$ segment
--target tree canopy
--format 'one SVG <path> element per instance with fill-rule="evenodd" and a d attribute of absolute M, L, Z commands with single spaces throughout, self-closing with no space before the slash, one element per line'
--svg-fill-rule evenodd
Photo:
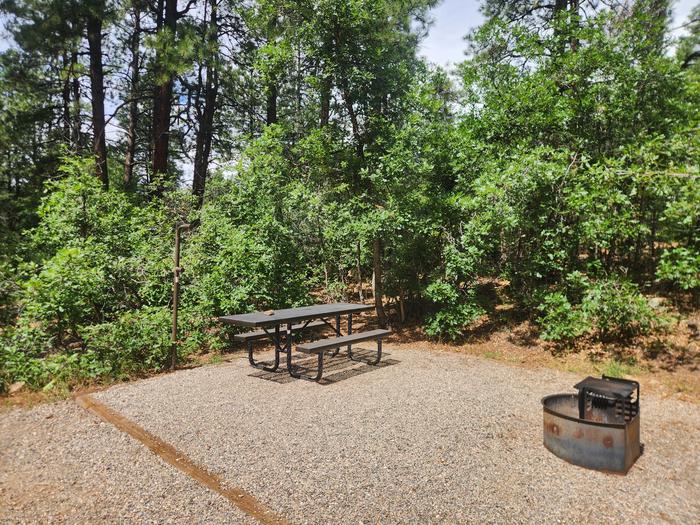
<path fill-rule="evenodd" d="M 326 299 L 374 300 L 380 324 L 417 322 L 429 337 L 458 340 L 475 320 L 492 312 L 483 292 L 484 282 L 500 280 L 518 309 L 538 326 L 541 338 L 567 343 L 582 337 L 623 339 L 657 330 L 661 322 L 642 294 L 659 289 L 688 295 L 697 307 L 700 284 L 700 26 L 696 7 L 681 38 L 672 37 L 667 0 L 610 1 L 556 0 L 551 3 L 483 1 L 484 23 L 466 36 L 465 59 L 451 72 L 418 58 L 419 43 L 429 30 L 433 0 L 176 0 L 140 1 L 1 0 L 0 7 L 15 44 L 0 54 L 0 216 L 4 231 L 0 251 L 0 384 L 22 379 L 34 386 L 124 376 L 145 369 L 157 369 L 166 364 L 173 225 L 198 218 L 200 226 L 188 235 L 183 254 L 183 354 L 226 346 L 228 333 L 214 321 L 217 315 L 303 304 Z"/>

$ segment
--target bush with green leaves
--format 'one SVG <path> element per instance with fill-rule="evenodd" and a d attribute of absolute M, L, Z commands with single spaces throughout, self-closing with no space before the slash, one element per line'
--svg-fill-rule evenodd
<path fill-rule="evenodd" d="M 639 291 L 638 287 L 631 282 L 612 279 L 604 279 L 594 283 L 587 291 L 582 304 L 583 310 L 602 339 L 618 338 L 625 339 L 638 335 L 644 335 L 650 333 L 658 326 L 660 319 L 657 313 L 652 309 L 647 300 Z"/>
<path fill-rule="evenodd" d="M 80 332 L 86 351 L 93 356 L 96 362 L 100 363 L 100 368 L 89 372 L 98 375 L 118 379 L 126 378 L 133 374 L 143 371 L 156 371 L 166 367 L 171 346 L 170 337 L 171 313 L 168 307 L 143 307 L 143 308 L 122 314 L 114 322 L 84 326 Z"/>
<path fill-rule="evenodd" d="M 433 312 L 427 316 L 424 326 L 425 331 L 429 336 L 444 340 L 456 340 L 463 336 L 464 330 L 486 312 L 477 302 L 473 290 L 460 290 L 453 285 L 443 280 L 438 280 L 429 284 L 425 290 L 425 295 L 433 304 Z"/>
<path fill-rule="evenodd" d="M 668 281 L 676 285 L 681 289 L 687 291 L 700 289 L 700 252 L 689 248 L 674 248 L 665 251 L 661 256 L 657 270 L 657 277 L 662 280 Z"/>
<path fill-rule="evenodd" d="M 33 388 L 41 388 L 49 381 L 45 366 L 45 359 L 52 351 L 55 343 L 54 338 L 39 327 L 28 324 L 20 324 L 22 325 L 9 327 L 0 338 L 0 391 L 4 390 L 11 383 L 21 381 Z"/>
<path fill-rule="evenodd" d="M 566 293 L 560 291 L 545 294 L 538 308 L 538 323 L 542 328 L 541 337 L 546 340 L 569 343 L 585 335 L 594 335 L 602 340 L 618 339 L 624 340 L 640 335 L 645 335 L 664 328 L 665 322 L 664 318 L 653 310 L 636 285 L 628 281 L 610 278 L 589 281 L 578 274 L 571 279 L 577 284 L 572 288 L 576 291 L 573 295 L 570 288 L 568 293 L 579 300 L 572 302 Z"/>
<path fill-rule="evenodd" d="M 20 290 L 18 271 L 15 264 L 6 258 L 0 257 L 0 327 L 10 325 L 15 318 L 18 312 L 18 302 L 17 297 Z"/>
<path fill-rule="evenodd" d="M 579 307 L 571 304 L 565 294 L 557 292 L 546 295 L 538 308 L 540 315 L 539 324 L 544 328 L 540 336 L 543 340 L 570 343 L 589 332 L 591 328 L 586 312 Z"/>
<path fill-rule="evenodd" d="M 61 344 L 65 335 L 76 339 L 79 326 L 101 320 L 103 316 L 104 305 L 114 299 L 108 295 L 107 277 L 102 265 L 96 261 L 95 252 L 88 248 L 66 247 L 58 250 L 55 255 L 41 265 L 41 270 L 26 282 L 22 299 L 24 306 L 22 317 L 28 321 L 41 323 L 45 330 L 58 336 L 57 342 Z"/>

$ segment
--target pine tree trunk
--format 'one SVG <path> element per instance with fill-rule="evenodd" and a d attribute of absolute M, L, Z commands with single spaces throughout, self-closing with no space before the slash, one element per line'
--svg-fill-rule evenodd
<path fill-rule="evenodd" d="M 364 301 L 363 285 L 361 269 L 361 245 L 359 241 L 357 243 L 357 255 L 356 259 L 357 277 L 358 284 L 359 298 L 360 302 Z"/>
<path fill-rule="evenodd" d="M 134 25 L 130 43 L 131 60 L 130 64 L 131 78 L 129 110 L 129 115 L 126 138 L 127 141 L 126 150 L 123 181 L 125 189 L 131 189 L 134 184 L 134 169 L 136 146 L 136 132 L 138 124 L 138 103 L 137 96 L 140 77 L 139 61 L 140 55 L 140 38 L 141 28 L 140 24 L 141 14 L 141 7 L 139 2 L 135 2 L 133 7 Z"/>
<path fill-rule="evenodd" d="M 379 325 L 382 328 L 386 327 L 387 319 L 382 300 L 383 295 L 382 290 L 382 274 L 381 251 L 381 239 L 377 236 L 373 242 L 373 258 L 374 280 L 374 294 L 375 308 Z"/>
<path fill-rule="evenodd" d="M 209 57 L 207 65 L 206 76 L 204 108 L 197 135 L 196 142 L 192 192 L 197 197 L 198 207 L 202 204 L 204 195 L 213 135 L 213 126 L 218 90 L 218 77 L 217 62 L 215 58 Z M 211 17 L 209 26 L 206 32 L 210 44 L 209 48 L 214 50 L 218 35 L 217 7 L 216 0 L 211 0 Z"/>
<path fill-rule="evenodd" d="M 277 123 L 277 110 L 278 88 L 276 84 L 272 83 L 267 87 L 267 97 L 266 120 L 267 125 Z"/>
<path fill-rule="evenodd" d="M 157 77 L 161 77 L 161 83 L 155 86 L 154 91 L 152 137 L 153 150 L 152 157 L 152 177 L 161 177 L 158 183 L 157 194 L 162 194 L 165 188 L 166 182 L 162 177 L 167 174 L 169 150 L 170 121 L 172 106 L 173 74 L 163 63 L 164 57 L 156 55 L 156 65 Z M 158 13 L 158 28 L 159 32 L 166 28 L 171 34 L 171 38 L 176 39 L 177 19 L 177 0 L 165 0 L 164 4 L 165 12 Z"/>
<path fill-rule="evenodd" d="M 71 143 L 75 152 L 82 150 L 81 149 L 81 130 L 82 124 L 81 119 L 80 98 L 80 84 L 76 69 L 78 61 L 78 57 L 77 52 L 72 52 L 71 57 L 70 75 L 72 79 L 72 102 L 73 108 L 71 122 Z"/>
<path fill-rule="evenodd" d="M 71 120 L 70 109 L 71 99 L 70 72 L 72 68 L 68 55 L 65 51 L 62 58 L 63 60 L 63 66 L 65 74 L 65 80 L 63 81 L 62 92 L 62 98 L 63 126 L 66 143 L 69 143 L 71 136 Z"/>
<path fill-rule="evenodd" d="M 331 84 L 331 79 L 327 76 L 325 76 L 322 81 L 321 91 L 320 112 L 320 127 L 323 127 L 327 125 L 329 121 L 330 113 Z"/>
<path fill-rule="evenodd" d="M 90 72 L 93 137 L 93 153 L 96 161 L 95 170 L 96 174 L 106 189 L 109 182 L 108 177 L 105 122 L 104 103 L 104 83 L 102 59 L 102 26 L 101 13 L 90 12 L 87 21 L 87 32 L 90 60 Z"/>

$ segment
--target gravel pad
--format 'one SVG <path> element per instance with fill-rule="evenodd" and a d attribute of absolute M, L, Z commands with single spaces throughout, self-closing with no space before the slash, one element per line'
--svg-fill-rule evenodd
<path fill-rule="evenodd" d="M 17 409 L 0 415 L 0 523 L 32 523 L 41 524 L 56 523 L 191 524 L 230 523 L 251 524 L 256 522 L 219 496 L 165 463 L 139 443 L 70 401 L 53 404 L 45 404 L 31 410 Z"/>
<path fill-rule="evenodd" d="M 248 492 L 292 522 L 317 524 L 400 523 L 463 523 L 656 522 L 699 523 L 700 517 L 700 406 L 642 395 L 641 404 L 642 441 L 646 450 L 627 476 L 604 474 L 569 465 L 543 449 L 541 396 L 570 390 L 580 377 L 550 370 L 530 370 L 457 354 L 388 349 L 395 364 L 324 385 L 303 381 L 269 381 L 256 376 L 245 359 L 171 374 L 116 387 L 93 396 L 189 455 L 194 461 Z M 169 474 L 144 462 L 133 470 L 152 480 Z M 217 506 L 183 485 L 183 494 L 212 511 L 214 524 Z"/>

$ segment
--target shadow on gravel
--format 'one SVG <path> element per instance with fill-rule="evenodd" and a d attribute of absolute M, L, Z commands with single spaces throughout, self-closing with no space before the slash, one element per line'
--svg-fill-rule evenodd
<path fill-rule="evenodd" d="M 318 385 L 329 385 L 367 373 L 398 364 L 401 362 L 387 357 L 391 354 L 382 352 L 382 359 L 379 364 L 372 366 L 363 361 L 376 359 L 376 351 L 353 347 L 353 356 L 357 361 L 350 360 L 346 353 L 340 353 L 335 358 L 327 354 L 324 359 L 324 374 Z M 283 384 L 291 383 L 298 380 L 290 376 L 286 368 L 285 356 L 282 355 L 280 369 L 276 372 L 268 372 L 261 370 L 256 370 L 248 376 Z M 294 369 L 308 375 L 315 374 L 315 368 L 317 361 L 316 357 L 304 358 L 294 359 L 293 363 Z M 272 363 L 264 363 L 267 367 Z"/>

